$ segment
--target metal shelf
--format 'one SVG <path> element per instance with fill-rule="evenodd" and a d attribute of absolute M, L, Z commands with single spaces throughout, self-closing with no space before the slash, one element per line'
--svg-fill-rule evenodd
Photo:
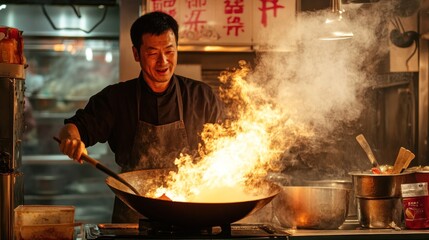
<path fill-rule="evenodd" d="M 97 193 L 92 193 L 90 194 L 86 193 L 76 194 L 78 193 L 71 194 L 51 195 L 28 195 L 24 194 L 24 197 L 26 201 L 57 201 L 74 200 L 72 201 L 79 200 L 96 199 L 113 198 L 114 194 L 111 192 L 95 192 Z"/>
<path fill-rule="evenodd" d="M 27 156 L 22 156 L 22 160 L 23 164 L 42 164 L 51 163 L 51 162 L 56 164 L 58 163 L 73 164 L 77 164 L 77 163 L 70 159 L 68 156 L 64 155 L 25 155 Z M 98 159 L 100 159 L 102 155 L 95 154 L 91 154 L 91 157 Z"/>

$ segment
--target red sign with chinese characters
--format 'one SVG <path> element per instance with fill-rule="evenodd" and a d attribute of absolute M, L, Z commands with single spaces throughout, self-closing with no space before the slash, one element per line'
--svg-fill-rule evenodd
<path fill-rule="evenodd" d="M 147 0 L 147 8 L 148 12 L 155 11 L 162 11 L 171 15 L 177 20 L 180 26 L 179 41 L 180 44 L 205 45 L 254 45 L 263 44 L 264 38 L 262 33 L 276 31 L 275 27 L 281 26 L 284 30 L 295 23 L 296 8 L 296 4 L 294 0 L 225 0 L 221 1 L 197 0 Z"/>

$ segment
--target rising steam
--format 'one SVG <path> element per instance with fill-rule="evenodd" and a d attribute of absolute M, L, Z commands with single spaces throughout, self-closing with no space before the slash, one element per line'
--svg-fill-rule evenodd
<path fill-rule="evenodd" d="M 295 50 L 282 53 L 270 51 L 261 54 L 255 68 L 248 77 L 252 81 L 257 82 L 267 90 L 275 100 L 278 106 L 282 107 L 282 112 L 289 114 L 289 121 L 301 123 L 314 134 L 304 136 L 297 132 L 295 136 L 286 135 L 295 140 L 294 144 L 285 146 L 284 164 L 289 166 L 298 159 L 311 169 L 335 168 L 342 168 L 332 175 L 347 174 L 346 164 L 340 160 L 329 159 L 332 155 L 325 157 L 312 155 L 307 157 L 303 155 L 327 151 L 328 144 L 332 144 L 338 139 L 351 134 L 349 126 L 357 125 L 357 121 L 368 103 L 364 96 L 365 90 L 375 82 L 376 69 L 380 61 L 385 58 L 388 51 L 387 32 L 388 21 L 391 17 L 393 8 L 392 1 L 381 1 L 373 4 L 347 4 L 343 6 L 347 9 L 343 22 L 354 34 L 354 38 L 334 41 L 322 41 L 318 38 L 324 35 L 326 30 L 324 24 L 325 19 L 334 17 L 330 11 L 323 11 L 304 13 L 299 14 L 296 26 L 292 29 L 283 29 L 280 25 L 274 38 L 267 39 L 266 46 L 285 48 L 282 44 L 286 45 Z M 346 151 L 338 146 L 331 151 Z"/>
<path fill-rule="evenodd" d="M 202 135 L 204 143 L 200 148 L 198 161 L 187 154 L 176 160 L 179 171 L 171 174 L 168 187 L 159 189 L 154 195 L 165 193 L 174 200 L 185 201 L 205 201 L 200 197 L 206 192 L 212 191 L 209 198 L 212 202 L 214 197 L 225 196 L 229 198 L 218 201 L 228 201 L 233 194 L 235 202 L 241 198 L 234 196 L 244 194 L 237 186 L 247 186 L 251 179 L 259 179 L 271 171 L 287 170 L 285 162 L 294 162 L 298 156 L 297 152 L 316 152 L 322 149 L 323 143 L 334 141 L 343 126 L 355 122 L 365 107 L 363 92 L 374 80 L 375 67 L 387 52 L 388 43 L 382 40 L 385 33 L 379 29 L 386 29 L 386 20 L 391 9 L 384 1 L 374 4 L 349 6 L 346 17 L 347 23 L 354 35 L 352 39 L 337 41 L 322 41 L 317 38 L 323 34 L 323 22 L 332 13 L 323 11 L 299 14 L 295 29 L 286 29 L 280 26 L 272 31 L 278 33 L 267 37 L 266 46 L 294 49 L 286 52 L 268 51 L 259 53 L 257 63 L 253 68 L 241 61 L 238 66 L 222 73 L 219 78 L 222 83 L 220 95 L 227 107 L 227 119 L 221 124 L 207 124 Z"/>

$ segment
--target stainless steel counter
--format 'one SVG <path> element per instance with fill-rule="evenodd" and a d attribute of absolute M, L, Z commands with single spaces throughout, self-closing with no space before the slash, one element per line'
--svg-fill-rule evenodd
<path fill-rule="evenodd" d="M 288 238 L 292 240 L 297 239 L 301 240 L 314 239 L 326 239 L 335 240 L 339 239 L 356 240 L 367 240 L 375 239 L 380 240 L 385 239 L 392 240 L 399 239 L 397 240 L 412 239 L 422 239 L 429 240 L 429 229 L 416 230 L 400 229 L 365 229 L 361 228 L 357 223 L 346 223 L 337 230 L 318 230 L 296 229 L 288 229 L 284 230 L 290 235 Z"/>
<path fill-rule="evenodd" d="M 256 234 L 255 228 L 251 228 L 253 234 L 246 237 L 240 235 L 234 234 L 228 239 L 236 238 L 249 239 L 281 239 L 300 240 L 315 239 L 319 240 L 323 239 L 336 240 L 340 240 L 344 239 L 349 240 L 364 240 L 369 239 L 384 240 L 399 240 L 410 239 L 412 240 L 429 239 L 429 229 L 425 230 L 383 229 L 362 229 L 356 224 L 346 224 L 337 230 L 317 230 L 295 229 L 287 229 L 271 226 L 272 234 Z M 84 228 L 88 239 L 127 239 L 131 238 L 138 239 L 167 239 L 195 239 L 223 239 L 224 235 L 215 233 L 212 235 L 206 235 L 202 234 L 200 238 L 194 236 L 186 238 L 183 232 L 172 233 L 174 232 L 151 235 L 144 231 L 140 232 L 138 229 L 138 224 L 101 224 L 97 225 L 91 224 L 86 224 Z M 240 228 L 246 229 L 246 223 Z M 253 224 L 254 227 L 259 224 Z"/>
<path fill-rule="evenodd" d="M 365 239 L 375 239 L 379 240 L 386 239 L 392 240 L 396 239 L 400 240 L 409 239 L 429 239 L 429 230 L 405 230 L 383 229 L 363 229 L 359 230 L 286 230 L 290 234 L 289 239 L 293 240 L 296 239 L 304 240 L 309 239 L 331 239 L 329 240 L 343 239 L 352 240 L 357 239 L 361 240 Z"/>

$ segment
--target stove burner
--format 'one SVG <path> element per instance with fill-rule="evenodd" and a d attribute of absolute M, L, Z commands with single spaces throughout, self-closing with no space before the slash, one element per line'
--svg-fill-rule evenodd
<path fill-rule="evenodd" d="M 191 227 L 177 226 L 164 223 L 160 222 L 153 221 L 148 219 L 139 219 L 139 231 L 145 232 L 149 235 L 185 235 L 189 236 L 190 235 L 202 235 L 200 236 L 209 235 L 218 235 L 220 234 L 224 236 L 231 236 L 231 225 L 228 224 L 223 226 L 209 227 Z"/>
<path fill-rule="evenodd" d="M 87 224 L 85 227 L 86 236 L 88 240 L 93 239 L 150 239 L 167 239 L 171 238 L 178 239 L 224 239 L 241 238 L 264 239 L 288 239 L 288 234 L 280 229 L 279 229 L 267 224 L 228 224 L 223 226 L 205 227 L 187 227 L 175 226 L 163 223 L 151 221 L 146 219 L 141 219 L 137 227 L 137 224 L 101 224 L 97 225 L 93 224 Z"/>

